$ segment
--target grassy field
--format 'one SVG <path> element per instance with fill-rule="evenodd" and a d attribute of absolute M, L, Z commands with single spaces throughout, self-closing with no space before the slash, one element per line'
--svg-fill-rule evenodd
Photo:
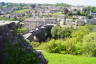
<path fill-rule="evenodd" d="M 63 13 L 59 12 L 57 13 L 49 13 L 49 15 L 63 15 Z"/>
<path fill-rule="evenodd" d="M 30 11 L 30 9 L 24 9 L 16 11 L 16 13 L 23 13 L 27 11 Z"/>
<path fill-rule="evenodd" d="M 88 57 L 80 56 L 66 55 L 61 54 L 51 53 L 43 52 L 43 54 L 48 61 L 49 63 L 47 64 L 96 64 L 96 58 L 94 57 Z"/>

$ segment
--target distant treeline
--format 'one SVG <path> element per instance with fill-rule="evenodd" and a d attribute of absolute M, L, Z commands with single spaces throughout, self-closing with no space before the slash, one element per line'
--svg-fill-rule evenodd
<path fill-rule="evenodd" d="M 30 4 L 20 3 L 10 3 L 0 2 L 0 8 L 6 8 L 15 7 L 19 7 L 30 6 Z"/>
<path fill-rule="evenodd" d="M 16 6 L 16 7 L 20 6 L 24 7 L 22 6 L 28 6 L 33 5 L 31 4 L 27 3 L 29 4 L 25 3 L 27 4 L 23 3 L 10 3 L 0 2 L 0 8 L 6 8 Z M 49 5 L 53 6 L 67 6 L 65 7 L 72 6 L 70 4 L 62 3 L 50 4 L 46 4 L 48 3 L 44 4 L 37 4 L 40 5 L 51 6 Z"/>
<path fill-rule="evenodd" d="M 72 6 L 70 4 L 62 3 L 50 4 L 45 3 L 47 4 L 37 4 L 39 5 L 50 6 L 63 6 L 67 7 Z"/>

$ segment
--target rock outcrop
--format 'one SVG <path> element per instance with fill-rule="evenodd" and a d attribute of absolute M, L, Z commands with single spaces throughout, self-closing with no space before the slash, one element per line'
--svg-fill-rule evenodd
<path fill-rule="evenodd" d="M 10 45 L 9 44 L 13 46 L 13 49 L 14 47 L 13 51 L 17 52 L 15 50 L 14 51 L 15 47 L 14 45 L 19 44 L 20 48 L 23 49 L 24 54 L 29 54 L 30 52 L 35 54 L 35 61 L 37 58 L 39 61 L 39 63 L 38 64 L 47 64 L 47 61 L 46 60 L 41 53 L 42 52 L 38 52 L 32 48 L 32 46 L 28 44 L 29 43 L 25 40 L 24 39 L 22 36 L 23 35 L 17 35 L 16 33 L 16 29 L 17 29 L 19 25 L 17 21 L 13 22 L 15 21 L 10 22 L 12 21 L 8 22 L 10 21 L 6 22 L 8 21 L 5 22 L 1 21 L 0 24 L 0 64 L 5 64 L 6 59 L 5 61 L 6 57 L 11 56 L 8 54 L 8 50 L 7 49 L 9 48 L 6 48 Z M 32 64 L 36 64 L 38 63 L 30 63 Z M 25 62 L 27 58 L 28 59 L 27 57 L 25 60 Z M 16 62 L 19 64 L 21 63 Z M 17 54 L 16 54 L 17 56 L 19 55 Z M 34 60 L 34 59 L 30 59 L 33 60 Z M 14 62 L 13 64 L 15 64 Z"/>

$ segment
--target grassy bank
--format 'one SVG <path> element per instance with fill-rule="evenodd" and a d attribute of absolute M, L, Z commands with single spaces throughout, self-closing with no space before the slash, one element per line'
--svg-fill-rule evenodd
<path fill-rule="evenodd" d="M 30 9 L 24 9 L 16 11 L 16 13 L 23 13 L 27 11 L 30 11 Z"/>
<path fill-rule="evenodd" d="M 96 58 L 94 57 L 86 57 L 80 56 L 66 55 L 61 54 L 51 53 L 43 52 L 44 56 L 48 59 L 49 64 L 96 64 Z"/>

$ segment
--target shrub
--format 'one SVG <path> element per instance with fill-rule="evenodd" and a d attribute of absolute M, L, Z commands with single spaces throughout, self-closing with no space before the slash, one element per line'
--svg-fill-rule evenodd
<path fill-rule="evenodd" d="M 47 45 L 47 42 L 43 42 L 37 47 L 35 48 L 37 49 L 42 50 L 46 50 L 45 49 Z"/>
<path fill-rule="evenodd" d="M 66 54 L 71 54 L 78 55 L 82 54 L 82 43 L 79 43 L 75 38 L 67 38 L 65 41 L 63 40 L 58 39 L 60 40 L 50 40 L 49 42 L 43 43 L 36 49 L 41 49 L 51 53 L 55 53 Z M 76 43 L 78 42 L 78 44 Z"/>
<path fill-rule="evenodd" d="M 59 38 L 65 38 L 70 37 L 71 34 L 73 30 L 71 29 L 73 28 L 62 27 L 58 25 L 54 27 L 51 29 L 51 31 L 52 37 L 56 39 Z"/>
<path fill-rule="evenodd" d="M 85 55 L 90 56 L 96 56 L 96 32 L 93 32 L 89 34 L 84 37 L 83 41 L 84 53 Z"/>
<path fill-rule="evenodd" d="M 61 27 L 58 25 L 56 26 L 51 29 L 51 33 L 53 38 L 59 38 L 61 33 L 60 34 L 61 30 Z"/>
<path fill-rule="evenodd" d="M 37 47 L 41 44 L 38 42 L 31 42 L 31 45 L 36 48 Z"/>
<path fill-rule="evenodd" d="M 30 50 L 31 52 L 24 51 L 26 50 L 19 45 L 20 44 L 16 44 L 14 45 L 8 45 L 7 49 L 8 53 L 7 57 L 6 58 L 5 64 L 33 64 L 31 63 L 36 64 L 40 63 L 39 62 L 39 58 L 38 60 L 37 57 L 35 53 Z"/>
<path fill-rule="evenodd" d="M 66 50 L 65 43 L 63 40 L 52 40 L 48 42 L 46 46 L 45 50 L 52 53 L 65 53 L 65 48 Z"/>
<path fill-rule="evenodd" d="M 89 34 L 92 30 L 92 25 L 84 25 L 86 26 L 81 26 L 76 30 L 72 33 L 72 39 L 73 37 L 77 39 L 78 42 L 82 42 L 83 37 L 87 34 Z"/>
<path fill-rule="evenodd" d="M 95 36 L 96 32 L 93 36 L 93 34 L 90 34 L 92 30 L 92 26 L 90 25 L 80 26 L 78 29 L 74 30 L 74 33 L 73 30 L 70 28 L 63 28 L 58 25 L 59 26 L 54 27 L 51 31 L 53 37 L 58 38 L 59 37 L 60 38 L 64 38 L 64 40 L 60 39 L 58 40 L 54 40 L 54 39 L 49 41 L 49 42 L 42 44 L 44 45 L 41 44 L 39 48 L 41 48 L 45 50 L 46 51 L 53 53 L 69 54 L 78 55 L 82 55 L 84 53 L 85 54 L 89 54 L 87 55 L 92 54 L 90 55 L 95 56 L 96 51 L 94 50 L 96 50 L 95 46 L 96 38 L 95 40 L 96 36 L 95 38 L 96 34 Z M 91 49 L 91 54 L 90 52 Z M 72 32 L 72 36 L 71 34 Z M 93 41 L 92 39 L 93 37 Z M 91 35 L 88 35 L 89 34 Z"/>
<path fill-rule="evenodd" d="M 68 38 L 68 39 L 66 39 L 66 52 L 67 52 L 67 54 L 75 54 L 75 55 L 79 55 L 82 54 L 82 46 L 81 46 L 81 43 L 79 43 L 76 38 Z M 77 43 L 78 42 L 78 43 Z"/>
<path fill-rule="evenodd" d="M 72 54 L 77 55 L 82 55 L 83 51 L 83 47 L 81 43 L 76 43 L 78 44 L 73 44 L 74 46 L 72 53 Z"/>
<path fill-rule="evenodd" d="M 17 29 L 16 32 L 18 34 L 25 32 L 27 29 L 25 27 L 21 27 Z"/>
<path fill-rule="evenodd" d="M 92 26 L 90 25 L 86 25 L 84 26 L 80 26 L 78 29 L 74 30 L 73 34 L 72 32 L 72 37 L 67 39 L 66 40 L 66 50 L 68 54 L 70 54 L 81 55 L 83 52 L 83 45 L 82 47 L 83 43 L 83 37 L 91 32 L 92 28 Z"/>

